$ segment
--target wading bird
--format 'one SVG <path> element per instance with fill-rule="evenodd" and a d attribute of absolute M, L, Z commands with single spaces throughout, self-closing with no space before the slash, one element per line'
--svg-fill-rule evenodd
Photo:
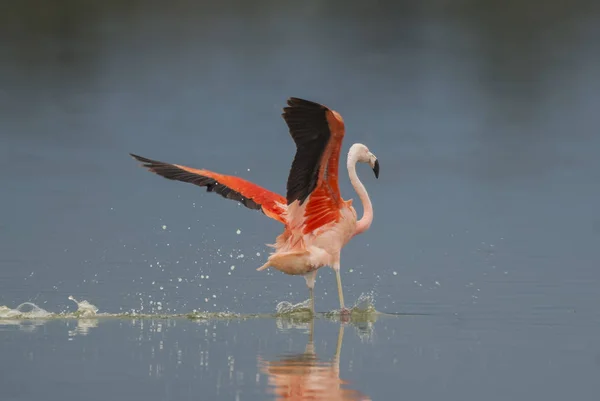
<path fill-rule="evenodd" d="M 282 115 L 288 126 L 290 134 L 296 145 L 296 153 L 288 176 L 286 198 L 239 177 L 220 174 L 210 171 L 156 161 L 132 154 L 148 170 L 168 179 L 191 183 L 206 188 L 208 192 L 214 192 L 226 198 L 238 201 L 248 208 L 262 211 L 267 216 L 284 224 L 285 228 L 272 247 L 276 249 L 258 271 L 272 267 L 286 274 L 303 276 L 309 289 L 311 311 L 314 315 L 314 288 L 317 270 L 324 266 L 332 267 L 336 275 L 341 313 L 349 313 L 345 307 L 340 272 L 340 252 L 352 237 L 369 229 L 373 219 L 373 208 L 366 190 L 356 174 L 356 163 L 369 163 L 377 179 L 379 172 L 379 162 L 364 144 L 356 143 L 351 146 L 347 159 L 349 178 L 363 205 L 363 216 L 359 221 L 351 200 L 342 200 L 338 183 L 338 167 L 341 147 L 345 132 L 343 119 L 337 112 L 317 103 L 292 97 L 288 101 Z"/>

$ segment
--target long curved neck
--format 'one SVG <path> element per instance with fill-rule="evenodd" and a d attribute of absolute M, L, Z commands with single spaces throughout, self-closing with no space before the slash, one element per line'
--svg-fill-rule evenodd
<path fill-rule="evenodd" d="M 364 186 L 358 177 L 356 170 L 357 156 L 352 150 L 348 155 L 347 165 L 350 181 L 358 195 L 363 207 L 363 215 L 361 219 L 357 221 L 355 235 L 359 234 L 369 229 L 373 219 L 373 210 L 371 202 L 367 192 Z"/>

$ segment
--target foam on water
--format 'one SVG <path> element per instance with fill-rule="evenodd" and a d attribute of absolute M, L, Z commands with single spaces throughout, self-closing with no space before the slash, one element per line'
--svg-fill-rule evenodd
<path fill-rule="evenodd" d="M 240 314 L 228 311 L 222 312 L 206 312 L 195 309 L 188 313 L 143 313 L 134 311 L 122 313 L 99 313 L 99 308 L 86 300 L 77 300 L 72 295 L 67 298 L 77 304 L 77 310 L 73 312 L 62 312 L 56 313 L 50 312 L 30 302 L 22 303 L 13 309 L 7 306 L 0 306 L 0 322 L 27 320 L 65 319 L 94 320 L 100 318 L 128 318 L 135 319 L 152 318 L 156 319 L 185 318 L 196 320 L 220 320 L 262 318 L 282 318 L 299 322 L 309 321 L 312 317 L 310 313 L 310 299 L 294 304 L 283 300 L 277 304 L 275 313 L 250 314 Z M 344 317 L 349 320 L 371 322 L 375 320 L 380 313 L 375 310 L 374 303 L 374 298 L 372 294 L 362 294 L 350 310 L 350 316 Z M 317 313 L 318 316 L 336 320 L 341 316 L 340 311 L 336 310 L 329 312 Z"/>

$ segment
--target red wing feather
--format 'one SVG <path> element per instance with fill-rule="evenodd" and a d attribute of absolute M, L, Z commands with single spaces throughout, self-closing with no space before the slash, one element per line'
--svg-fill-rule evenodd
<path fill-rule="evenodd" d="M 261 210 L 265 215 L 285 224 L 285 220 L 283 216 L 284 211 L 278 204 L 285 205 L 286 199 L 280 195 L 248 181 L 238 177 L 220 174 L 206 170 L 200 169 L 195 169 L 180 165 L 166 163 L 145 158 L 132 154 L 130 155 L 141 162 L 150 171 L 168 179 L 191 183 L 202 187 L 206 187 L 208 192 L 214 192 L 226 198 L 238 201 L 248 208 L 256 210 Z"/>
<path fill-rule="evenodd" d="M 340 194 L 338 179 L 339 163 L 339 159 L 342 141 L 344 136 L 344 124 L 340 115 L 334 111 L 328 110 L 326 116 L 331 135 L 324 154 L 322 158 L 321 166 L 316 188 L 311 194 L 306 207 L 305 214 L 306 218 L 303 233 L 309 233 L 327 224 L 339 221 L 340 215 L 340 210 L 344 204 Z"/>
<path fill-rule="evenodd" d="M 320 104 L 296 98 L 290 98 L 283 114 L 291 135 L 296 144 L 297 150 L 288 178 L 287 193 L 287 198 L 288 205 L 297 200 L 301 206 L 308 198 L 304 214 L 304 224 L 303 233 L 309 233 L 324 225 L 332 222 L 339 221 L 343 201 L 340 194 L 338 180 L 339 160 L 341 147 L 345 131 L 343 119 L 338 113 Z"/>

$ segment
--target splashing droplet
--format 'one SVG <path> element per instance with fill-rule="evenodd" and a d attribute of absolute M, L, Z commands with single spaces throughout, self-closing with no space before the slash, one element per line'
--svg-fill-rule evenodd
<path fill-rule="evenodd" d="M 78 301 L 72 296 L 69 296 L 68 299 L 76 303 L 78 308 L 76 312 L 75 313 L 76 315 L 82 317 L 86 317 L 95 316 L 98 311 L 98 308 L 94 305 L 90 303 L 86 300 Z"/>

